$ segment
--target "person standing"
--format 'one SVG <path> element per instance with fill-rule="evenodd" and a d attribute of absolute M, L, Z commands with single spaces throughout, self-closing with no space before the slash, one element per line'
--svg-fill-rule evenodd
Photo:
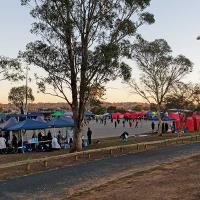
<path fill-rule="evenodd" d="M 156 124 L 152 121 L 151 125 L 152 131 L 152 133 L 154 133 L 155 125 Z"/>
<path fill-rule="evenodd" d="M 136 120 L 135 127 L 136 128 L 138 128 L 138 120 Z"/>
<path fill-rule="evenodd" d="M 6 140 L 2 135 L 1 133 L 0 136 L 0 153 L 5 153 L 6 151 Z"/>
<path fill-rule="evenodd" d="M 11 143 L 14 150 L 15 151 L 17 151 L 17 138 L 15 134 L 13 134 L 12 141 Z"/>
<path fill-rule="evenodd" d="M 115 129 L 117 126 L 117 122 L 115 120 Z"/>
<path fill-rule="evenodd" d="M 132 123 L 129 119 L 129 123 L 130 129 L 132 127 Z"/>
<path fill-rule="evenodd" d="M 168 123 L 165 123 L 165 131 L 167 134 L 169 127 Z"/>
<path fill-rule="evenodd" d="M 89 146 L 91 144 L 91 140 L 92 132 L 90 128 L 88 128 L 87 134 Z"/>
<path fill-rule="evenodd" d="M 61 138 L 62 138 L 60 130 L 59 131 L 57 137 L 58 144 L 60 145 L 61 148 Z"/>
<path fill-rule="evenodd" d="M 123 127 L 125 127 L 125 120 L 123 120 L 122 123 L 123 123 Z"/>

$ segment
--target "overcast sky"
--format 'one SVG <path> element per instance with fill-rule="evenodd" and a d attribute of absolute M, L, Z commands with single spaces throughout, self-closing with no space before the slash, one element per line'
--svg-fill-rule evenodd
<path fill-rule="evenodd" d="M 151 5 L 147 10 L 155 15 L 156 22 L 152 25 L 148 26 L 148 25 L 142 27 L 139 31 L 145 39 L 152 40 L 160 38 L 164 38 L 172 48 L 174 55 L 182 54 L 189 58 L 194 64 L 194 70 L 184 81 L 200 82 L 200 41 L 195 40 L 200 33 L 200 0 L 152 0 Z M 37 38 L 30 33 L 31 24 L 33 20 L 29 15 L 29 11 L 27 8 L 20 6 L 20 0 L 2 0 L 0 8 L 0 55 L 11 57 L 16 57 L 19 50 L 24 50 L 27 43 L 36 39 Z M 130 93 L 130 89 L 119 80 L 107 84 L 107 88 L 106 101 L 116 102 L 123 101 L 121 102 L 134 101 L 141 101 L 141 99 L 133 94 Z M 5 81 L 0 83 L 0 103 L 6 103 L 7 101 L 8 93 L 11 87 L 18 85 L 22 85 L 23 83 L 12 84 Z M 33 89 L 37 102 L 57 102 L 62 101 L 58 98 L 57 98 L 41 94 L 37 94 L 37 89 L 33 80 L 30 85 Z M 137 77 L 139 73 L 134 63 L 130 62 L 129 64 L 133 67 L 133 76 Z M 34 69 L 29 74 L 31 75 L 34 73 Z"/>

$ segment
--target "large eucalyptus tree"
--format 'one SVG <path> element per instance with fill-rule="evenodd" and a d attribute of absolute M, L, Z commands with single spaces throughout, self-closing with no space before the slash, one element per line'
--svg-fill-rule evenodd
<path fill-rule="evenodd" d="M 46 77 L 37 77 L 41 80 L 38 83 L 41 92 L 48 93 L 63 98 L 71 106 L 75 123 L 74 147 L 73 150 L 78 151 L 82 149 L 82 124 L 84 116 L 85 105 L 87 101 L 91 89 L 97 85 L 101 85 L 113 80 L 117 77 L 121 77 L 129 80 L 131 68 L 125 63 L 121 61 L 121 57 L 130 57 L 130 40 L 135 36 L 137 29 L 145 23 L 150 24 L 154 22 L 153 15 L 143 11 L 150 5 L 150 0 L 21 0 L 21 3 L 31 9 L 30 13 L 35 20 L 31 32 L 40 36 L 41 40 L 30 43 L 26 46 L 26 51 L 20 53 L 20 57 L 24 58 L 27 62 L 43 69 L 48 73 Z M 47 90 L 46 84 L 53 87 L 51 91 Z"/>
<path fill-rule="evenodd" d="M 161 107 L 164 101 L 166 96 L 170 94 L 170 93 L 180 82 L 184 77 L 192 71 L 193 65 L 191 61 L 183 55 L 178 55 L 177 57 L 173 57 L 171 48 L 168 44 L 164 39 L 157 39 L 151 42 L 145 40 L 138 35 L 137 40 L 132 47 L 132 57 L 136 62 L 140 70 L 141 74 L 139 78 L 139 82 L 134 79 L 130 80 L 129 84 L 134 91 L 135 92 L 146 100 L 150 103 L 155 103 L 157 108 L 158 116 L 161 125 L 162 122 L 161 117 Z"/>

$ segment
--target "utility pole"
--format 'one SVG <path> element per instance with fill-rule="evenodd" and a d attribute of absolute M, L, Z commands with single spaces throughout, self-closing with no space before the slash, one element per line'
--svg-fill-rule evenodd
<path fill-rule="evenodd" d="M 26 69 L 26 89 L 25 102 L 25 111 L 26 117 L 27 119 L 28 109 L 28 104 L 27 106 L 28 102 L 28 69 L 29 69 L 27 64 Z"/>

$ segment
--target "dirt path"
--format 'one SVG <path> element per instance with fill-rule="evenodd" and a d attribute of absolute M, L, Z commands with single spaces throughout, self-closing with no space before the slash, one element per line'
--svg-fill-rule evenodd
<path fill-rule="evenodd" d="M 102 186 L 88 192 L 82 193 L 70 199 L 73 200 L 108 200 L 106 199 L 113 200 L 170 200 L 200 200 L 200 155 L 197 156 L 192 157 L 182 161 L 174 162 L 170 164 L 164 164 L 159 167 L 155 169 L 146 171 L 129 176 Z"/>

